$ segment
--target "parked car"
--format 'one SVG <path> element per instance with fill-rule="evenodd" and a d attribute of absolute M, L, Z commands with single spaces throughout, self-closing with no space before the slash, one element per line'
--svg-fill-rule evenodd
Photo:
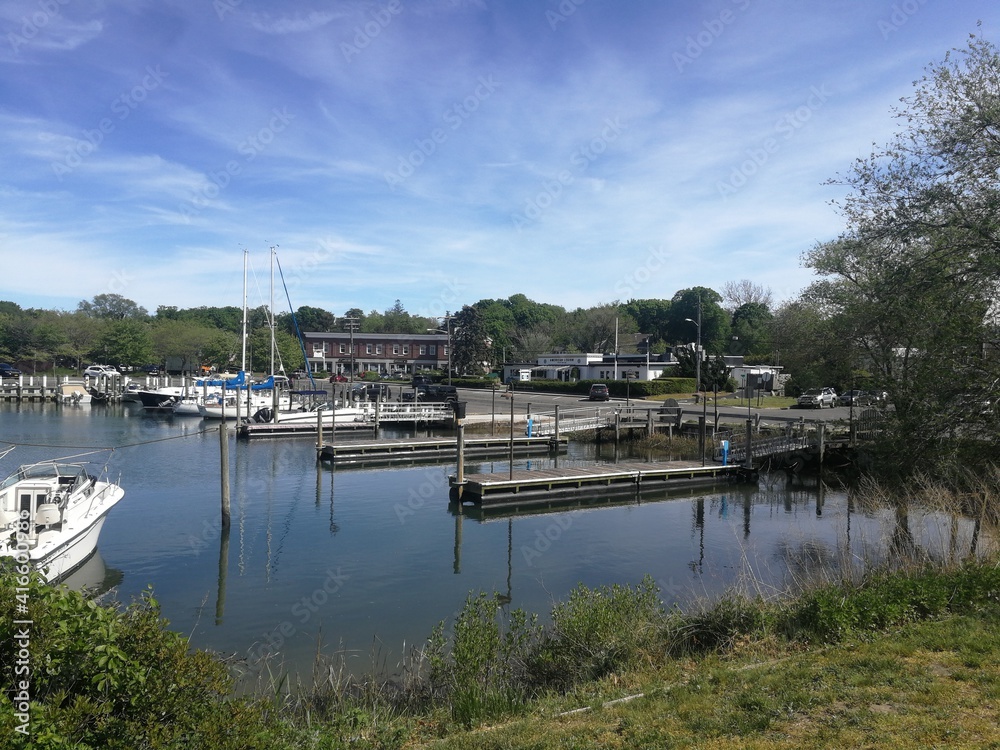
<path fill-rule="evenodd" d="M 607 401 L 611 399 L 607 384 L 593 384 L 590 389 L 588 398 L 592 401 Z"/>
<path fill-rule="evenodd" d="M 21 376 L 22 372 L 9 363 L 0 363 L 0 378 L 17 378 Z"/>
<path fill-rule="evenodd" d="M 378 382 L 355 385 L 352 395 L 353 400 L 385 401 L 389 400 L 391 392 L 389 385 L 385 383 Z"/>
<path fill-rule="evenodd" d="M 340 382 L 347 382 L 348 378 L 343 375 L 338 373 L 330 376 L 329 381 L 333 383 Z"/>
<path fill-rule="evenodd" d="M 410 389 L 405 389 L 402 394 L 402 401 L 435 402 L 439 402 L 452 403 L 457 401 L 457 389 L 453 386 L 441 384 L 431 384 L 429 385 L 420 385 Z"/>
<path fill-rule="evenodd" d="M 837 395 L 835 389 L 828 387 L 823 388 L 815 388 L 805 391 L 798 399 L 797 403 L 799 407 L 808 408 L 815 408 L 834 407 L 837 403 Z"/>
<path fill-rule="evenodd" d="M 86 377 L 96 378 L 102 376 L 116 376 L 120 374 L 118 370 L 114 367 L 109 365 L 92 364 L 85 369 L 83 373 Z"/>
<path fill-rule="evenodd" d="M 160 373 L 160 369 L 158 365 L 148 364 L 150 365 L 145 365 L 141 368 L 143 372 L 147 375 L 152 376 L 158 376 Z"/>
<path fill-rule="evenodd" d="M 867 391 L 857 389 L 853 389 L 842 394 L 838 397 L 839 404 L 845 406 L 864 406 L 871 405 L 875 400 L 874 394 Z"/>

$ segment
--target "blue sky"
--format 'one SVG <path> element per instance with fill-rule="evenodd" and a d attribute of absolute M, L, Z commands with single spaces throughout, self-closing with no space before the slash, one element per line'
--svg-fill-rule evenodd
<path fill-rule="evenodd" d="M 149 309 L 242 304 L 242 249 L 250 250 L 252 305 L 268 301 L 269 248 L 275 246 L 293 308 L 386 310 L 398 298 L 411 313 L 437 317 L 481 299 L 517 294 L 571 309 L 636 298 L 669 298 L 679 289 L 747 279 L 771 289 L 777 301 L 794 298 L 812 279 L 798 261 L 803 250 L 837 235 L 842 223 L 831 204 L 842 189 L 823 184 L 895 132 L 891 109 L 926 69 L 977 30 L 996 42 L 997 6 L 986 0 L 880 2 L 869 0 L 718 0 L 711 2 L 576 0 L 399 0 L 364 2 L 221 0 L 8 0 L 0 6 L 0 262 L 0 298 L 28 307 L 69 310 L 99 294 L 120 294 Z M 289 308 L 279 291 L 275 308 Z"/>

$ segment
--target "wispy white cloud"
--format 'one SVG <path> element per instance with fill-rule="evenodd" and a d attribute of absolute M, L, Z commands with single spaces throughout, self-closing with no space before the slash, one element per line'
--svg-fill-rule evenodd
<path fill-rule="evenodd" d="M 17 271 L 0 278 L 0 299 L 67 308 L 129 278 L 124 294 L 145 306 L 220 304 L 240 294 L 239 248 L 279 245 L 284 267 L 295 269 L 295 303 L 331 309 L 383 309 L 399 298 L 408 309 L 436 315 L 482 298 L 517 294 L 572 308 L 632 297 L 670 297 L 680 288 L 750 277 L 788 299 L 811 280 L 798 257 L 814 243 L 836 236 L 841 222 L 829 201 L 842 193 L 824 182 L 895 131 L 890 109 L 929 63 L 963 41 L 981 17 L 991 30 L 997 12 L 984 0 L 971 0 L 957 9 L 925 4 L 888 32 L 880 24 L 893 9 L 856 0 L 821 7 L 736 1 L 710 4 L 504 3 L 410 0 L 325 4 L 296 0 L 272 8 L 248 0 L 227 0 L 225 13 L 180 2 L 142 8 L 114 2 L 65 4 L 31 49 L 0 51 L 1 230 L 6 249 L 95 258 L 101 265 L 43 291 Z M 9 32 L 38 6 L 21 0 L 0 9 L 0 24 Z M 124 95 L 130 101 L 127 118 L 111 107 Z M 155 87 L 142 85 L 151 68 L 163 72 Z"/>

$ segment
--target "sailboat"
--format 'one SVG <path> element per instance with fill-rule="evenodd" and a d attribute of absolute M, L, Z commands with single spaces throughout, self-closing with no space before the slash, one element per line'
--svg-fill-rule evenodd
<path fill-rule="evenodd" d="M 273 312 L 271 318 L 272 362 L 271 368 L 272 374 L 262 382 L 256 383 L 248 382 L 246 371 L 247 320 L 247 273 L 248 251 L 244 248 L 244 272 L 241 368 L 237 377 L 224 382 L 220 391 L 203 399 L 198 405 L 198 411 L 204 419 L 239 419 L 251 416 L 262 409 L 269 408 L 275 410 L 286 409 L 291 405 L 290 396 L 287 391 L 288 378 L 273 373 L 274 349 L 274 333 Z"/>

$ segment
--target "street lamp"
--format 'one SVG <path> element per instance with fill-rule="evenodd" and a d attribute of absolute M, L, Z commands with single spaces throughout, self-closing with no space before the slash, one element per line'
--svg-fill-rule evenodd
<path fill-rule="evenodd" d="M 453 317 L 450 315 L 450 311 L 446 311 L 444 318 L 446 322 L 446 329 L 439 328 L 431 329 L 426 329 L 430 332 L 443 333 L 447 333 L 447 362 L 448 384 L 452 385 L 452 334 L 451 321 Z"/>
<path fill-rule="evenodd" d="M 687 317 L 684 321 L 691 322 L 696 325 L 696 349 L 695 353 L 696 359 L 696 391 L 701 395 L 701 330 L 702 318 L 701 299 L 699 293 L 698 300 L 698 317 L 696 321 Z M 700 434 L 699 447 L 701 454 L 702 466 L 705 462 L 705 438 L 706 406 L 703 394 L 702 396 L 703 414 L 700 426 Z"/>

